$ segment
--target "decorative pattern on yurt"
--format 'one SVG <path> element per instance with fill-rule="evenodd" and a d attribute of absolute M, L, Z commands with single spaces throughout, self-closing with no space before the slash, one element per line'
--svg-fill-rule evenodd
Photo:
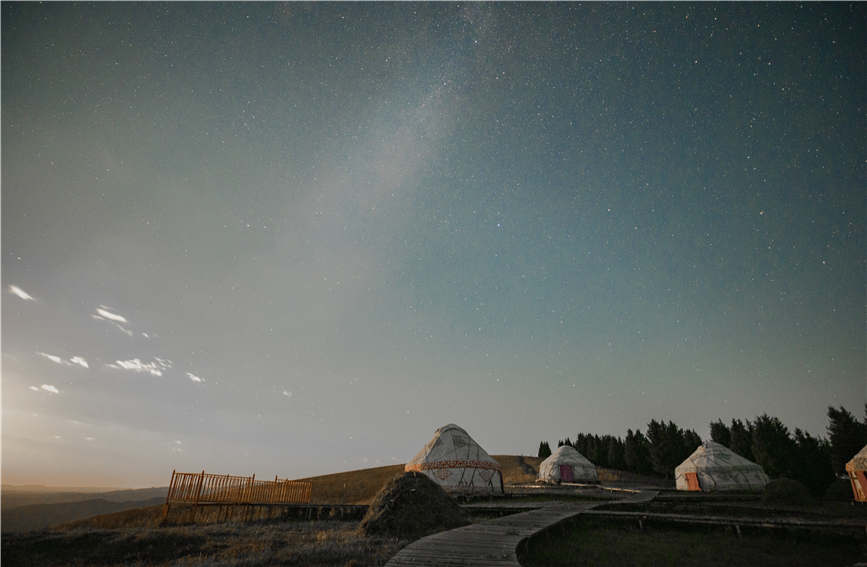
<path fill-rule="evenodd" d="M 549 483 L 570 482 L 582 483 L 591 482 L 599 482 L 595 465 L 571 446 L 563 445 L 556 450 L 540 464 L 539 469 L 538 480 Z"/>
<path fill-rule="evenodd" d="M 707 491 L 728 490 L 762 490 L 769 480 L 761 466 L 735 453 L 723 445 L 712 441 L 704 441 L 682 464 L 675 468 L 675 480 L 677 490 Z"/>
<path fill-rule="evenodd" d="M 449 424 L 436 430 L 433 437 L 418 454 L 406 464 L 405 470 L 422 472 L 449 492 L 469 492 L 502 493 L 503 489 L 501 468 L 498 462 L 489 456 L 485 451 L 465 430 L 454 424 Z"/>

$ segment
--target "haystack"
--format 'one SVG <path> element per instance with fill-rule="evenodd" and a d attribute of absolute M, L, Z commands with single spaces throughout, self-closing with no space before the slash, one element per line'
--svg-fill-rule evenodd
<path fill-rule="evenodd" d="M 419 472 L 407 472 L 389 482 L 375 497 L 361 523 L 360 528 L 365 535 L 379 535 L 397 537 L 403 539 L 414 539 L 433 533 L 462 526 L 469 523 L 460 507 L 443 489 L 424 474 Z"/>

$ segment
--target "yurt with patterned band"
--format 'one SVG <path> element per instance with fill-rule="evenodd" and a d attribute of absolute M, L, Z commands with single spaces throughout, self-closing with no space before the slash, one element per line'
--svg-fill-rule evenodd
<path fill-rule="evenodd" d="M 498 462 L 489 456 L 481 446 L 462 428 L 454 424 L 448 424 L 436 430 L 433 437 L 418 454 L 405 465 L 405 471 L 421 471 L 449 492 L 468 493 L 503 493 L 503 485 L 501 468 Z"/>
<path fill-rule="evenodd" d="M 859 502 L 867 502 L 867 446 L 865 446 L 845 465 L 845 469 L 850 478 L 854 499 Z"/>

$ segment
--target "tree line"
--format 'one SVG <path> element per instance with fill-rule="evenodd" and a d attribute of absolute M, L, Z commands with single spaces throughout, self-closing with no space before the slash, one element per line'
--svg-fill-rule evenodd
<path fill-rule="evenodd" d="M 573 442 L 569 437 L 558 441 L 558 447 L 565 445 L 573 447 L 597 466 L 673 478 L 675 466 L 679 464 L 701 444 L 701 438 L 695 431 L 681 428 L 671 421 L 667 422 L 652 420 L 647 426 L 646 432 L 628 430 L 625 439 L 618 436 L 579 433 Z M 542 441 L 539 448 L 539 457 L 545 458 L 552 453 L 547 441 Z"/>
<path fill-rule="evenodd" d="M 816 437 L 796 427 L 793 432 L 777 418 L 763 414 L 752 421 L 732 419 L 730 426 L 719 420 L 710 423 L 711 439 L 726 446 L 736 453 L 759 464 L 771 478 L 785 477 L 797 480 L 804 484 L 814 496 L 821 496 L 837 475 L 845 474 L 845 464 L 867 444 L 867 404 L 864 419 L 860 421 L 844 407 L 829 407 L 827 413 L 828 418 L 827 437 Z"/>
<path fill-rule="evenodd" d="M 759 464 L 771 478 L 786 477 L 800 481 L 816 496 L 822 495 L 837 475 L 844 472 L 845 463 L 867 444 L 867 405 L 865 405 L 865 416 L 862 422 L 842 406 L 828 408 L 827 437 L 816 437 L 796 427 L 793 432 L 777 418 L 764 414 L 752 420 L 732 419 L 729 425 L 718 419 L 710 423 L 711 439 L 727 447 L 736 453 Z M 625 437 L 579 433 L 574 441 L 567 437 L 558 441 L 558 446 L 570 445 L 598 466 L 669 478 L 674 477 L 674 468 L 686 459 L 703 441 L 694 430 L 680 428 L 673 422 L 651 420 L 645 432 L 628 430 Z M 538 457 L 545 458 L 552 453 L 548 441 L 542 441 L 539 446 Z"/>

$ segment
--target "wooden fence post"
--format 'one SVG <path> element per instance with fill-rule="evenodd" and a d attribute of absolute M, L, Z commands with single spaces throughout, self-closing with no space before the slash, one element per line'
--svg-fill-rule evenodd
<path fill-rule="evenodd" d="M 199 481 L 195 498 L 195 504 L 198 504 L 202 488 L 202 484 L 204 479 L 204 476 L 205 472 L 203 468 Z"/>
<path fill-rule="evenodd" d="M 175 476 L 176 472 L 175 469 L 173 469 L 170 483 L 169 488 L 167 494 L 166 503 L 167 505 L 170 501 L 172 494 L 174 486 L 175 480 Z"/>

